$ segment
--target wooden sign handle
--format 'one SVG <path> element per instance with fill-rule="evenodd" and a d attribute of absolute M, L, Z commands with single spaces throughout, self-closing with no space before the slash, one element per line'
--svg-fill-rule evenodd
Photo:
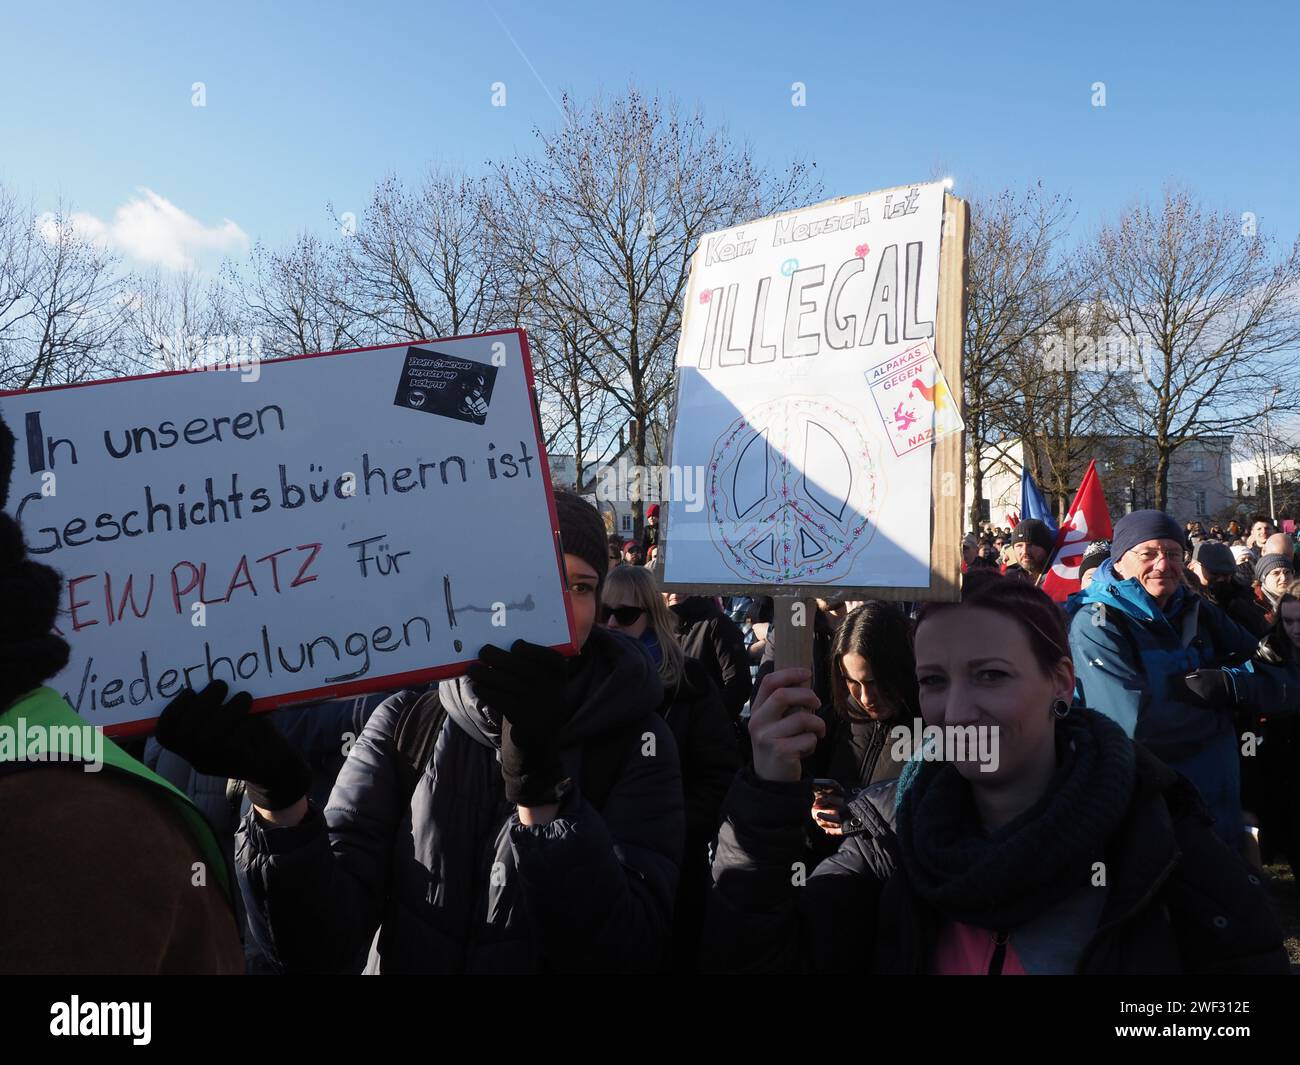
<path fill-rule="evenodd" d="M 813 643 L 816 609 L 816 600 L 779 595 L 774 597 L 773 629 L 775 636 L 775 670 L 797 667 L 813 670 Z"/>

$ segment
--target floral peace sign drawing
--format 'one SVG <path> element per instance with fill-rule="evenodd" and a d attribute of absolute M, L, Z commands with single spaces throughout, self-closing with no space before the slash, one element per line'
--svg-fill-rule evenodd
<path fill-rule="evenodd" d="M 710 536 L 729 570 L 748 583 L 834 583 L 850 574 L 855 556 L 871 541 L 875 531 L 875 515 L 882 491 L 872 446 L 860 431 L 861 416 L 828 397 L 788 396 L 758 406 L 730 424 L 713 448 L 705 484 Z"/>

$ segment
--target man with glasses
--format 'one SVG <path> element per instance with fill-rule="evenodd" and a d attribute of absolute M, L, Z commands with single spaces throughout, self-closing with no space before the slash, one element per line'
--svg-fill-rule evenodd
<path fill-rule="evenodd" d="M 1257 601 L 1270 623 L 1276 619 L 1282 595 L 1295 577 L 1291 556 L 1273 553 L 1263 555 L 1255 567 L 1255 574 L 1258 585 Z"/>
<path fill-rule="evenodd" d="M 1185 553 L 1184 529 L 1172 516 L 1157 510 L 1137 510 L 1125 516 L 1115 525 L 1111 558 L 1099 565 L 1095 579 L 1076 599 L 1069 633 L 1080 701 L 1117 721 L 1126 732 L 1195 784 L 1216 822 L 1216 832 L 1238 854 L 1246 844 L 1240 797 L 1240 774 L 1234 710 L 1296 697 L 1285 689 L 1293 680 L 1274 667 L 1257 663 L 1254 669 L 1237 669 L 1256 651 L 1257 639 L 1213 602 L 1195 593 L 1184 579 Z"/>

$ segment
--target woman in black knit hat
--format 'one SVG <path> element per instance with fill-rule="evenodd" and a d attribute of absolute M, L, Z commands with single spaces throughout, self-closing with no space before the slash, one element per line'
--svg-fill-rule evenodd
<path fill-rule="evenodd" d="M 488 644 L 466 676 L 446 680 L 427 695 L 399 692 L 375 710 L 349 753 L 324 810 L 309 802 L 292 757 L 267 759 L 250 735 L 254 720 L 223 705 L 225 685 L 180 696 L 159 721 L 158 739 L 200 770 L 246 780 L 253 805 L 237 833 L 237 864 L 253 934 L 278 971 L 359 971 L 391 973 L 654 971 L 666 960 L 685 826 L 680 769 L 671 729 L 656 712 L 664 693 L 651 658 L 635 641 L 594 625 L 608 562 L 608 537 L 596 510 L 572 492 L 554 494 L 580 654 L 568 659 L 548 648 L 517 640 L 508 651 Z"/>
<path fill-rule="evenodd" d="M 931 603 L 922 608 L 914 630 L 921 717 L 939 730 L 920 739 L 897 785 L 897 826 L 849 838 L 801 884 L 791 873 L 812 788 L 800 765 L 824 730 L 805 670 L 784 670 L 765 679 L 752 711 L 753 767 L 742 772 L 729 796 L 714 865 L 715 888 L 708 932 L 713 963 L 721 969 L 936 974 L 1228 972 L 1288 972 L 1282 938 L 1257 877 L 1215 837 L 1195 790 L 1099 713 L 1070 705 L 1075 675 L 1061 611 L 1044 593 L 1024 583 L 978 572 L 967 577 L 959 604 Z"/>
<path fill-rule="evenodd" d="M 0 974 L 241 973 L 244 963 L 230 895 L 233 886 L 219 844 L 189 800 L 86 724 L 54 689 L 42 685 L 66 666 L 70 648 L 53 632 L 62 582 L 56 570 L 28 559 L 20 526 L 3 510 L 8 498 L 16 440 L 0 421 L 0 870 Z M 42 738 L 40 760 L 21 758 L 34 734 Z"/>

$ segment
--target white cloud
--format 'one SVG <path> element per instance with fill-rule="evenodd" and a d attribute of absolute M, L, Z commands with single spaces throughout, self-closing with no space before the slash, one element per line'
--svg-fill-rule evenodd
<path fill-rule="evenodd" d="M 165 198 L 146 188 L 140 188 L 139 196 L 118 207 L 111 223 L 106 223 L 92 215 L 78 212 L 67 216 L 66 221 L 81 236 L 103 246 L 119 251 L 141 262 L 179 270 L 194 268 L 197 258 L 209 253 L 228 253 L 246 250 L 251 242 L 243 230 L 231 219 L 224 219 L 220 225 L 207 226 Z M 48 241 L 54 239 L 56 217 L 48 211 L 37 219 L 38 232 Z"/>

